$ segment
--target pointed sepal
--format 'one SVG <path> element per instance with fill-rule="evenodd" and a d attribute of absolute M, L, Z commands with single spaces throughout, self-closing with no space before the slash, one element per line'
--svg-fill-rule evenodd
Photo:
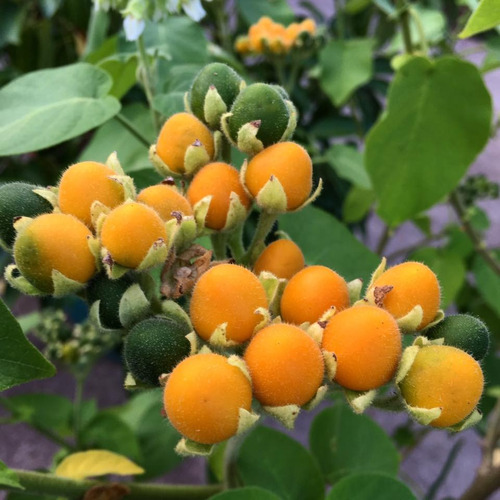
<path fill-rule="evenodd" d="M 185 175 L 190 176 L 194 175 L 198 170 L 211 161 L 211 158 L 201 141 L 197 140 L 187 148 L 184 157 L 184 165 Z"/>
<path fill-rule="evenodd" d="M 319 404 L 322 402 L 326 395 L 328 390 L 328 386 L 327 385 L 323 385 L 318 388 L 318 389 L 314 397 L 308 402 L 304 405 L 302 407 L 303 409 L 308 411 L 313 409 Z"/>
<path fill-rule="evenodd" d="M 267 271 L 262 271 L 259 275 L 259 279 L 264 288 L 268 302 L 269 306 L 269 310 L 273 316 L 277 316 L 279 313 L 280 303 L 282 294 L 287 283 L 287 280 L 277 277 L 273 274 Z"/>
<path fill-rule="evenodd" d="M 176 453 L 182 456 L 208 456 L 212 451 L 213 445 L 204 444 L 193 441 L 186 438 L 182 438 L 177 444 L 175 448 Z"/>
<path fill-rule="evenodd" d="M 138 283 L 135 283 L 128 288 L 123 294 L 120 300 L 119 307 L 119 316 L 120 322 L 125 328 L 129 328 L 134 324 L 145 318 L 151 310 L 151 305 L 149 301 Z"/>
<path fill-rule="evenodd" d="M 51 274 L 53 285 L 53 291 L 52 295 L 55 297 L 61 297 L 66 295 L 75 294 L 79 292 L 84 289 L 86 284 L 69 278 L 64 275 L 60 271 L 53 269 Z"/>
<path fill-rule="evenodd" d="M 352 305 L 359 301 L 360 299 L 362 289 L 363 285 L 363 281 L 362 280 L 358 278 L 347 283 L 350 304 Z"/>
<path fill-rule="evenodd" d="M 5 268 L 4 276 L 7 282 L 14 288 L 22 293 L 26 295 L 38 296 L 42 296 L 49 295 L 45 292 L 43 292 L 30 283 L 20 272 L 18 268 L 15 264 L 10 264 Z"/>
<path fill-rule="evenodd" d="M 258 420 L 260 419 L 260 415 L 240 407 L 239 412 L 239 417 L 238 424 L 237 435 L 245 432 L 255 425 Z"/>
<path fill-rule="evenodd" d="M 454 432 L 460 432 L 464 430 L 468 429 L 474 426 L 480 422 L 482 418 L 482 414 L 476 407 L 471 414 L 463 420 L 455 425 L 448 428 L 450 430 Z"/>
<path fill-rule="evenodd" d="M 204 105 L 204 117 L 206 122 L 211 129 L 215 129 L 219 128 L 222 115 L 227 112 L 227 106 L 214 85 L 211 85 L 208 90 L 205 96 Z"/>
<path fill-rule="evenodd" d="M 114 151 L 108 157 L 105 163 L 107 167 L 111 169 L 119 176 L 125 176 L 125 173 L 118 158 L 117 153 L 118 152 Z"/>
<path fill-rule="evenodd" d="M 373 402 L 377 394 L 377 390 L 361 391 L 353 391 L 348 389 L 344 389 L 344 393 L 347 401 L 355 413 L 360 414 L 364 412 Z"/>
<path fill-rule="evenodd" d="M 263 406 L 264 411 L 276 419 L 284 425 L 288 429 L 293 429 L 297 418 L 300 412 L 300 406 L 293 404 L 289 405 L 279 406 Z"/>

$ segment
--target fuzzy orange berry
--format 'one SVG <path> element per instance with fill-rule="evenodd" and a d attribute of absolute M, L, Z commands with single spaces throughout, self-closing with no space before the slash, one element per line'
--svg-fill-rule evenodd
<path fill-rule="evenodd" d="M 179 212 L 184 215 L 189 216 L 193 214 L 192 208 L 189 202 L 183 195 L 179 193 L 175 187 L 165 184 L 159 184 L 143 189 L 137 196 L 137 201 L 149 206 L 153 208 L 160 216 L 165 221 L 175 218 L 172 212 Z"/>
<path fill-rule="evenodd" d="M 195 355 L 187 358 L 175 367 L 169 377 L 164 392 L 164 403 L 166 413 L 172 425 L 184 436 L 194 441 L 205 444 L 213 444 L 227 439 L 237 433 L 239 418 L 239 410 L 242 408 L 250 412 L 252 396 L 251 384 L 244 374 L 238 367 L 232 366 L 224 356 L 208 353 Z"/>
<path fill-rule="evenodd" d="M 211 268 L 201 276 L 194 288 L 190 304 L 190 314 L 192 323 L 195 330 L 203 339 L 208 341 L 216 328 L 223 323 L 227 323 L 226 335 L 227 339 L 237 342 L 244 342 L 252 336 L 255 328 L 262 319 L 260 315 L 254 311 L 258 308 L 268 308 L 268 302 L 264 288 L 256 276 L 250 271 L 244 267 L 232 264 L 221 264 Z"/>
<path fill-rule="evenodd" d="M 312 186 L 312 161 L 305 149 L 293 142 L 280 142 L 266 148 L 252 158 L 248 164 L 245 174 L 245 185 L 254 198 L 272 177 L 279 179 L 287 198 L 287 210 L 294 210 L 301 206 L 309 197 Z"/>
<path fill-rule="evenodd" d="M 386 311 L 375 306 L 364 305 L 349 308 L 334 315 L 328 323 L 324 331 L 322 343 L 322 348 L 335 354 L 337 361 L 335 380 L 338 384 L 346 388 L 357 391 L 365 391 L 377 388 L 389 382 L 395 374 L 402 352 L 401 334 L 394 318 Z"/>
<path fill-rule="evenodd" d="M 108 251 L 114 262 L 125 267 L 137 268 L 146 256 L 154 243 L 161 238 L 166 242 L 167 236 L 165 227 L 162 220 L 155 210 L 141 203 L 131 202 L 120 205 L 108 214 L 102 226 L 101 235 L 102 244 Z"/>
<path fill-rule="evenodd" d="M 440 300 L 440 290 L 439 283 L 436 276 L 428 266 L 418 262 L 406 262 L 388 269 L 380 276 L 375 281 L 371 289 L 373 290 L 377 287 L 393 287 L 389 292 L 384 295 L 382 306 L 388 311 L 397 319 L 401 318 L 410 312 L 415 306 L 420 305 L 423 310 L 423 318 L 417 329 L 420 330 L 429 324 L 435 317 L 439 308 Z"/>
<path fill-rule="evenodd" d="M 451 346 L 437 345 L 423 346 L 417 354 L 409 371 L 400 384 L 400 389 L 403 397 L 410 406 L 414 407 L 431 409 L 437 407 L 442 409 L 441 415 L 429 424 L 435 427 L 446 427 L 454 425 L 466 418 L 473 410 L 479 401 L 483 390 L 484 378 L 480 365 L 472 356 L 457 348 Z"/>
<path fill-rule="evenodd" d="M 282 406 L 292 404 L 303 405 L 310 401 L 315 395 L 322 382 L 324 374 L 324 364 L 321 350 L 314 340 L 297 326 L 288 324 L 272 324 L 259 331 L 251 341 L 245 353 L 244 358 L 250 371 L 255 396 L 264 406 Z"/>
<path fill-rule="evenodd" d="M 188 189 L 187 198 L 193 207 L 198 202 L 205 197 L 210 195 L 212 197 L 205 222 L 206 227 L 217 230 L 223 229 L 226 223 L 230 205 L 230 198 L 231 192 L 237 194 L 244 207 L 248 209 L 250 205 L 250 201 L 239 179 L 239 173 L 234 167 L 222 162 L 215 162 L 204 166 L 194 177 Z"/>
<path fill-rule="evenodd" d="M 282 317 L 285 321 L 299 325 L 305 322 L 312 323 L 318 321 L 329 308 L 334 307 L 338 310 L 346 309 L 349 305 L 349 295 L 347 284 L 343 278 L 332 270 L 324 266 L 309 266 L 300 271 L 291 278 L 283 293 L 280 306 Z"/>
<path fill-rule="evenodd" d="M 258 275 L 263 271 L 270 272 L 279 278 L 288 279 L 304 268 L 305 264 L 304 256 L 300 248 L 293 241 L 285 239 L 280 239 L 269 244 L 260 255 L 254 265 L 254 272 Z"/>
<path fill-rule="evenodd" d="M 91 215 L 91 207 L 94 201 L 99 201 L 107 207 L 111 209 L 121 204 L 124 200 L 124 190 L 122 185 L 109 177 L 116 175 L 115 171 L 103 164 L 91 161 L 85 161 L 73 165 L 66 169 L 62 176 L 59 184 L 58 201 L 61 212 L 73 215 L 90 227 L 92 226 Z"/>

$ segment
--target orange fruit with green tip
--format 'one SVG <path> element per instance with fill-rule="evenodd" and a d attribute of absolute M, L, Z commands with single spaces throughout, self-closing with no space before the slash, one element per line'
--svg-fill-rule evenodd
<path fill-rule="evenodd" d="M 324 330 L 322 342 L 322 348 L 335 354 L 337 363 L 335 382 L 348 389 L 356 391 L 365 391 L 378 388 L 387 383 L 393 378 L 400 360 L 402 352 L 401 334 L 394 318 L 386 311 L 375 306 L 365 305 L 358 305 L 344 310 L 334 315 L 329 321 Z"/>
<path fill-rule="evenodd" d="M 252 392 L 250 381 L 239 368 L 230 364 L 227 358 L 221 355 L 211 353 L 194 355 L 187 358 L 175 367 L 169 377 L 164 390 L 164 403 L 166 413 L 172 425 L 185 437 L 196 442 L 206 444 L 213 444 L 227 439 L 236 434 L 239 422 L 239 409 L 251 410 Z"/>
<path fill-rule="evenodd" d="M 292 404 L 301 406 L 313 399 L 322 382 L 324 374 L 324 364 L 321 350 L 314 340 L 306 333 L 298 327 L 294 325 L 278 323 L 266 327 L 259 331 L 251 341 L 245 352 L 244 358 L 250 371 L 255 398 L 262 404 L 266 406 L 282 406 Z"/>
<path fill-rule="evenodd" d="M 137 196 L 137 201 L 149 206 L 155 210 L 165 222 L 175 217 L 171 212 L 179 212 L 183 215 L 188 216 L 193 215 L 193 211 L 191 206 L 187 199 L 177 191 L 176 187 L 165 184 L 159 184 L 143 189 Z"/>
<path fill-rule="evenodd" d="M 92 228 L 91 211 L 91 207 L 94 201 L 99 201 L 107 207 L 111 209 L 124 202 L 124 190 L 122 185 L 110 178 L 112 176 L 117 175 L 115 171 L 103 164 L 91 161 L 85 161 L 73 165 L 64 171 L 59 184 L 58 195 L 58 201 L 61 212 L 73 215 Z"/>
<path fill-rule="evenodd" d="M 141 203 L 131 202 L 123 204 L 116 208 L 107 215 L 102 226 L 101 233 L 102 245 L 106 248 L 114 262 L 122 266 L 130 268 L 137 268 L 147 255 L 153 244 L 159 240 L 168 241 L 164 223 L 155 210 Z"/>
<path fill-rule="evenodd" d="M 299 271 L 304 268 L 305 264 L 304 256 L 300 248 L 293 241 L 285 239 L 281 239 L 273 242 L 265 248 L 258 258 L 254 265 L 254 272 L 258 275 L 264 271 L 270 272 L 279 278 L 285 279 L 289 279 Z"/>
<path fill-rule="evenodd" d="M 402 318 L 411 311 L 415 306 L 420 305 L 423 311 L 423 318 L 416 330 L 420 330 L 429 324 L 435 317 L 438 311 L 440 303 L 440 290 L 439 283 L 435 274 L 429 267 L 421 263 L 409 261 L 395 266 L 388 269 L 376 279 L 371 288 L 380 287 L 393 287 L 384 296 L 382 302 L 382 307 L 392 314 L 397 319 Z"/>
<path fill-rule="evenodd" d="M 18 235 L 14 244 L 14 255 L 17 266 L 24 277 L 38 289 L 46 293 L 52 293 L 54 289 L 52 278 L 52 271 L 57 270 L 69 279 L 83 283 L 88 282 L 96 271 L 95 259 L 88 246 L 88 239 L 93 235 L 84 223 L 72 215 L 51 213 L 38 216 L 25 228 Z"/>
<path fill-rule="evenodd" d="M 400 384 L 401 393 L 407 404 L 413 407 L 430 409 L 438 407 L 442 410 L 440 416 L 429 424 L 434 427 L 445 427 L 452 426 L 460 422 L 470 415 L 480 400 L 484 384 L 484 377 L 480 365 L 473 357 L 461 350 L 452 346 L 436 345 L 423 346 L 419 351 L 409 371 Z"/>
<path fill-rule="evenodd" d="M 198 141 L 206 150 L 211 159 L 214 155 L 214 141 L 211 133 L 207 126 L 192 114 L 182 112 L 173 115 L 166 121 L 161 130 L 156 145 L 156 153 L 172 172 L 179 174 L 185 173 L 185 167 L 184 162 L 186 150 Z"/>

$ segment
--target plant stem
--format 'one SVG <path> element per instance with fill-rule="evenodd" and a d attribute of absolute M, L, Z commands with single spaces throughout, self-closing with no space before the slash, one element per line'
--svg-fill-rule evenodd
<path fill-rule="evenodd" d="M 118 113 L 114 118 L 143 144 L 149 149 L 151 143 L 133 123 L 121 113 Z"/>
<path fill-rule="evenodd" d="M 457 189 L 451 193 L 449 201 L 456 214 L 464 230 L 473 244 L 476 252 L 481 256 L 489 267 L 500 277 L 500 263 L 487 247 L 486 243 L 471 224 L 466 210 L 461 201 Z"/>
<path fill-rule="evenodd" d="M 272 214 L 262 210 L 252 241 L 243 258 L 243 262 L 248 265 L 252 266 L 257 256 L 256 254 L 264 243 L 265 239 L 272 228 L 277 218 L 277 214 Z"/>
<path fill-rule="evenodd" d="M 399 12 L 398 15 L 398 19 L 401 27 L 403 40 L 405 48 L 405 52 L 408 54 L 413 54 L 413 49 L 411 37 L 410 22 L 410 17 L 407 4 L 405 0 L 396 0 L 396 6 Z"/>
<path fill-rule="evenodd" d="M 376 253 L 381 256 L 389 240 L 393 233 L 393 229 L 388 226 L 386 226 L 381 236 L 376 248 Z"/>
<path fill-rule="evenodd" d="M 419 32 L 420 46 L 421 49 L 427 56 L 429 49 L 426 38 L 423 24 L 418 13 L 414 7 L 408 7 L 408 11 L 411 17 L 414 21 L 417 28 L 418 34 Z"/>
<path fill-rule="evenodd" d="M 153 107 L 154 90 L 153 79 L 147 53 L 145 48 L 143 36 L 142 34 L 137 40 L 137 45 L 139 56 L 140 67 L 143 70 L 140 72 L 143 86 L 150 109 L 153 125 L 156 133 L 158 133 L 160 129 L 159 117 Z"/>
<path fill-rule="evenodd" d="M 210 237 L 213 249 L 215 260 L 222 260 L 226 259 L 226 234 L 219 232 L 214 232 Z"/>
<path fill-rule="evenodd" d="M 106 38 L 106 34 L 110 23 L 108 12 L 98 9 L 93 8 L 90 15 L 89 24 L 87 30 L 86 42 L 84 51 L 82 57 L 86 56 L 99 48 Z"/>
<path fill-rule="evenodd" d="M 17 475 L 22 486 L 26 489 L 26 493 L 42 495 L 51 495 L 74 499 L 81 499 L 90 488 L 97 486 L 104 486 L 111 483 L 94 480 L 75 480 L 44 473 L 14 469 L 13 472 Z M 195 486 L 191 485 L 171 485 L 136 483 L 120 483 L 131 491 L 125 496 L 126 500 L 147 500 L 151 499 L 174 500 L 186 500 L 207 499 L 223 489 L 220 485 Z"/>
<path fill-rule="evenodd" d="M 228 243 L 232 256 L 236 263 L 240 263 L 243 258 L 245 251 L 243 244 L 243 236 L 244 224 L 241 224 L 231 232 L 228 236 Z"/>
<path fill-rule="evenodd" d="M 387 260 L 392 260 L 396 258 L 401 256 L 405 256 L 409 254 L 415 250 L 432 242 L 444 238 L 447 234 L 447 230 L 443 228 L 443 230 L 434 235 L 431 235 L 425 238 L 414 244 L 407 246 L 395 251 L 387 256 Z"/>
<path fill-rule="evenodd" d="M 232 47 L 231 36 L 227 28 L 229 24 L 226 13 L 227 5 L 224 5 L 224 1 L 218 3 L 220 4 L 213 6 L 216 8 L 213 9 L 216 22 L 217 31 L 218 37 L 222 46 L 226 52 L 231 53 L 232 51 Z"/>
<path fill-rule="evenodd" d="M 221 138 L 220 143 L 221 148 L 220 149 L 219 156 L 221 160 L 222 161 L 229 164 L 231 163 L 232 150 L 231 149 L 231 144 L 227 138 L 223 135 Z"/>

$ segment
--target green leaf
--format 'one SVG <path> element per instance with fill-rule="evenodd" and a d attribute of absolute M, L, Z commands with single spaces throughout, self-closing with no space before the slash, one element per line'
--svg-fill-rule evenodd
<path fill-rule="evenodd" d="M 110 95 L 120 99 L 129 91 L 136 82 L 136 73 L 138 64 L 138 60 L 136 56 L 124 55 L 119 54 L 105 59 L 99 62 L 97 66 L 107 72 L 111 77 L 113 81 L 113 84 L 109 92 Z"/>
<path fill-rule="evenodd" d="M 476 255 L 474 259 L 472 268 L 476 281 L 478 290 L 485 301 L 499 316 L 500 314 L 500 278 L 488 265 L 480 255 Z M 500 252 L 498 251 L 494 254 L 500 263 Z"/>
<path fill-rule="evenodd" d="M 128 173 L 146 168 L 153 169 L 148 158 L 148 148 L 117 120 L 113 119 L 101 127 L 97 131 L 88 145 L 79 157 L 78 161 L 85 161 L 89 160 L 101 162 L 105 162 L 109 155 L 115 150 L 125 172 Z M 122 114 L 132 122 L 152 144 L 155 140 L 155 135 L 150 114 L 147 108 L 141 104 L 135 103 L 123 108 Z"/>
<path fill-rule="evenodd" d="M 6 466 L 1 460 L 0 463 L 0 486 L 6 486 L 10 488 L 15 488 L 24 489 L 22 485 L 19 482 L 17 474 Z"/>
<path fill-rule="evenodd" d="M 379 472 L 396 476 L 398 469 L 399 455 L 392 441 L 382 428 L 367 416 L 354 414 L 352 410 L 343 404 L 340 403 L 324 410 L 316 416 L 310 430 L 310 449 L 318 461 L 325 477 L 331 484 L 335 483 L 345 476 L 361 472 Z"/>
<path fill-rule="evenodd" d="M 500 24 L 500 3 L 496 0 L 481 0 L 476 10 L 472 14 L 463 30 L 458 34 L 459 38 L 466 38 L 490 29 Z"/>
<path fill-rule="evenodd" d="M 365 153 L 365 163 L 379 202 L 378 213 L 389 225 L 396 225 L 431 207 L 449 193 L 457 184 L 488 140 L 492 115 L 491 98 L 478 70 L 474 65 L 453 57 L 444 57 L 435 61 L 420 57 L 414 57 L 397 72 L 389 93 L 387 111 L 370 132 L 367 139 Z"/>
<path fill-rule="evenodd" d="M 183 112 L 184 110 L 184 92 L 171 92 L 167 94 L 160 94 L 156 95 L 153 99 L 153 108 L 157 111 L 161 113 L 165 119 L 169 118 L 171 116 L 176 113 Z"/>
<path fill-rule="evenodd" d="M 326 498 L 326 500 L 416 500 L 415 496 L 405 484 L 395 478 L 381 474 L 369 473 L 351 475 L 341 480 L 332 488 Z"/>
<path fill-rule="evenodd" d="M 328 266 L 336 271 L 347 280 L 361 278 L 366 282 L 379 263 L 379 258 L 353 236 L 346 227 L 331 215 L 312 205 L 296 213 L 287 214 L 280 217 L 279 221 L 280 229 L 284 230 L 301 247 L 308 265 L 316 264 Z"/>
<path fill-rule="evenodd" d="M 69 66 L 32 72 L 18 78 L 7 85 L 0 90 L 0 156 L 17 154 L 40 150 L 78 136 L 102 124 L 119 112 L 121 103 L 109 94 L 113 82 L 106 72 L 87 63 L 78 63 Z"/>
<path fill-rule="evenodd" d="M 231 489 L 231 490 L 222 492 L 212 497 L 211 496 L 211 500 L 280 500 L 280 497 L 269 491 L 258 487 L 244 487 L 246 488 Z"/>
<path fill-rule="evenodd" d="M 261 487 L 274 493 L 284 500 L 319 500 L 324 498 L 324 486 L 320 471 L 315 461 L 308 451 L 297 442 L 284 434 L 270 428 L 259 426 L 249 434 L 241 446 L 236 461 L 237 471 L 244 485 Z"/>
<path fill-rule="evenodd" d="M 267 16 L 277 22 L 287 25 L 294 21 L 295 16 L 293 11 L 286 0 L 254 0 L 250 2 L 247 0 L 237 0 L 236 4 L 239 12 L 248 24 L 249 25 L 256 23 L 262 16 Z"/>
<path fill-rule="evenodd" d="M 428 247 L 426 248 L 421 248 L 414 252 L 410 257 L 411 260 L 422 262 L 431 268 L 437 276 L 441 289 L 441 308 L 446 309 L 455 299 L 458 293 L 464 284 L 467 270 L 464 262 L 461 256 L 445 248 L 436 248 Z"/>
<path fill-rule="evenodd" d="M 121 419 L 117 416 L 109 412 L 100 412 L 90 421 L 82 431 L 81 436 L 81 440 L 85 447 L 91 449 L 103 449 L 111 451 L 127 457 L 133 461 L 138 463 L 142 463 L 142 455 L 137 438 L 131 428 Z"/>
<path fill-rule="evenodd" d="M 152 390 L 135 395 L 124 407 L 116 410 L 118 415 L 134 432 L 138 440 L 143 459 L 141 463 L 145 470 L 144 475 L 140 478 L 145 480 L 162 475 L 170 470 L 181 462 L 181 457 L 173 450 L 181 436 L 162 415 L 162 390 Z"/>
<path fill-rule="evenodd" d="M 16 395 L 6 398 L 0 399 L 0 403 L 11 412 L 12 416 L 18 420 L 26 422 L 36 427 L 55 431 L 61 434 L 69 434 L 71 431 L 71 422 L 73 414 L 73 405 L 71 401 L 65 397 L 54 394 L 34 393 L 28 394 Z"/>
<path fill-rule="evenodd" d="M 371 39 L 360 39 L 362 38 L 344 41 L 332 40 L 320 51 L 320 65 L 321 71 L 319 80 L 322 88 L 331 100 L 337 107 L 343 104 L 352 94 L 356 89 L 370 80 L 373 74 L 373 57 L 374 41 Z"/>
<path fill-rule="evenodd" d="M 28 11 L 27 6 L 11 1 L 5 1 L 0 6 L 0 48 L 1 48 L 9 44 L 18 45 L 21 40 L 21 35 L 24 22 Z"/>
<path fill-rule="evenodd" d="M 342 209 L 342 213 L 344 222 L 349 223 L 353 223 L 361 221 L 369 212 L 375 200 L 375 195 L 373 190 L 367 190 L 355 186 L 351 188 L 346 197 Z"/>
<path fill-rule="evenodd" d="M 150 167 L 139 170 L 134 170 L 128 173 L 132 178 L 137 189 L 140 190 L 153 185 L 160 183 L 163 179 L 158 173 L 158 172 L 151 167 Z"/>
<path fill-rule="evenodd" d="M 346 136 L 356 134 L 356 123 L 351 117 L 341 116 L 330 116 L 328 117 L 322 118 L 313 122 L 310 127 L 310 134 L 320 139 L 330 139 L 334 136 Z"/>
<path fill-rule="evenodd" d="M 371 189 L 371 182 L 363 163 L 363 155 L 353 147 L 340 144 L 333 145 L 327 150 L 326 155 L 328 162 L 334 169 L 339 177 L 348 180 L 356 186 L 369 190 Z"/>
<path fill-rule="evenodd" d="M 0 391 L 32 380 L 50 377 L 54 375 L 56 371 L 54 366 L 42 356 L 42 355 L 26 338 L 21 328 L 1 299 L 0 301 Z"/>
<path fill-rule="evenodd" d="M 481 68 L 481 72 L 484 73 L 494 70 L 500 67 L 500 38 L 499 36 L 486 40 L 487 52 L 482 64 Z"/>

